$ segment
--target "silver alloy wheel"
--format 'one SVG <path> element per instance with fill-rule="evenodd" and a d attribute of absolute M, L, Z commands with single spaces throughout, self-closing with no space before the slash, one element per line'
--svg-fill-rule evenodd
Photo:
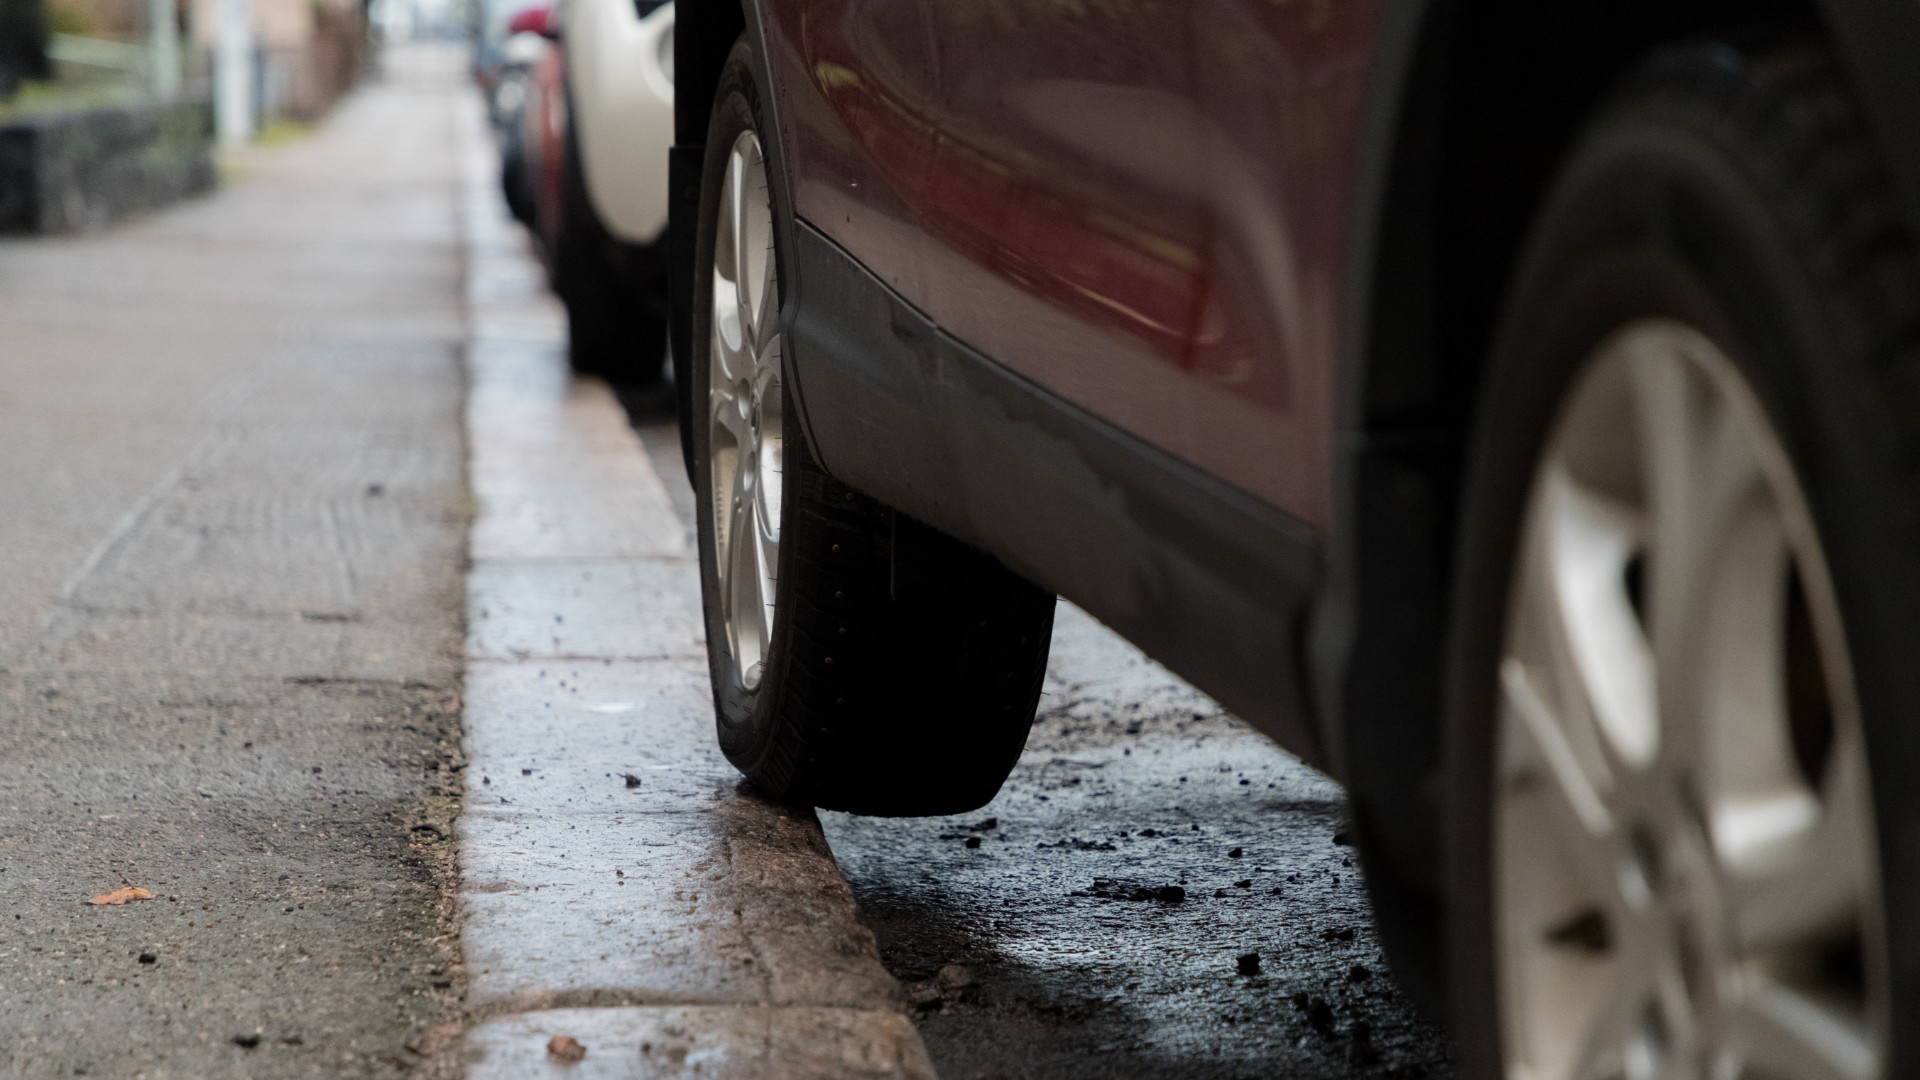
<path fill-rule="evenodd" d="M 729 650 L 740 685 L 751 692 L 760 685 L 773 631 L 782 504 L 783 393 L 777 274 L 766 168 L 761 144 L 752 130 L 740 133 L 730 151 L 720 196 L 714 246 L 707 410 L 714 552 Z"/>
<path fill-rule="evenodd" d="M 1863 1079 L 1884 1073 L 1888 999 L 1878 869 L 1864 746 L 1846 642 L 1821 547 L 1786 453 L 1736 367 L 1702 334 L 1670 320 L 1641 320 L 1616 332 L 1599 347 L 1571 392 L 1534 474 L 1502 650 L 1494 799 L 1494 927 L 1502 1048 L 1508 1076 L 1533 1080 L 1767 1076 Z"/>

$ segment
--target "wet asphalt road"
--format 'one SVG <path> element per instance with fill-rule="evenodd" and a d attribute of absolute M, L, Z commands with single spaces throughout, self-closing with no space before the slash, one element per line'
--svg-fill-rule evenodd
<path fill-rule="evenodd" d="M 1080 612 L 1061 605 L 1045 694 L 1023 761 L 996 800 L 978 812 L 953 819 L 875 819 L 823 812 L 824 830 L 890 970 L 903 983 L 936 1066 L 946 1080 L 1451 1077 L 1446 1040 L 1418 1016 L 1384 970 L 1352 850 L 1344 844 L 1344 802 L 1340 790 Z M 670 423 L 650 401 L 629 400 L 629 409 L 690 533 L 693 502 Z"/>

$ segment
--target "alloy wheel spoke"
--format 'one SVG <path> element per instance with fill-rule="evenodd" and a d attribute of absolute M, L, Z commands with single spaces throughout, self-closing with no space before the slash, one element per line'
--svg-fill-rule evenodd
<path fill-rule="evenodd" d="M 738 217 L 734 210 L 739 201 L 740 176 L 731 163 L 723 179 L 720 196 L 722 208 L 714 242 L 714 257 L 712 291 L 712 329 L 715 368 L 729 383 L 743 377 L 746 367 L 742 362 L 752 342 L 740 318 L 740 265 L 738 259 Z"/>
<path fill-rule="evenodd" d="M 737 316 L 748 348 L 752 349 L 759 344 L 764 331 L 760 297 L 766 290 L 764 254 L 757 250 L 758 215 L 754 187 L 756 182 L 749 174 L 758 163 L 757 158 L 747 147 L 737 147 L 734 152 L 738 170 L 735 182 L 728 192 L 727 214 L 730 220 L 731 257 L 735 272 Z"/>
<path fill-rule="evenodd" d="M 774 272 L 772 250 L 762 251 L 756 275 L 758 286 L 754 291 L 752 303 L 755 347 L 764 350 L 778 332 L 779 323 L 778 314 L 772 307 L 774 300 L 773 278 Z"/>
<path fill-rule="evenodd" d="M 1751 820 L 1743 825 L 1748 841 L 1726 865 L 1737 934 L 1748 949 L 1769 949 L 1804 942 L 1847 930 L 1856 923 L 1871 883 L 1872 852 L 1864 757 L 1853 734 L 1836 749 L 1821 796 L 1741 808 Z"/>
<path fill-rule="evenodd" d="M 1608 972 L 1606 991 L 1579 1028 L 1578 1049 L 1567 1072 L 1567 1080 L 1649 1080 L 1660 1075 L 1663 1065 L 1646 1041 L 1647 1016 L 1656 999 L 1654 973 L 1630 961 L 1617 961 Z"/>
<path fill-rule="evenodd" d="M 761 401 L 770 401 L 769 394 L 779 394 L 778 383 L 781 377 L 782 349 L 782 338 L 776 332 L 756 353 L 754 366 L 750 378 Z"/>
<path fill-rule="evenodd" d="M 1662 755 L 1670 775 L 1690 777 L 1697 790 L 1696 798 L 1719 847 L 1733 852 L 1747 845 L 1738 823 L 1757 820 L 1739 807 L 1782 806 L 1809 797 L 1792 757 L 1784 680 L 1772 675 L 1785 669 L 1784 615 L 1790 555 L 1772 508 L 1755 504 L 1721 522 L 1710 562 L 1697 573 L 1688 614 L 1671 620 L 1659 645 L 1663 708 L 1670 714 L 1692 719 Z"/>
<path fill-rule="evenodd" d="M 732 447 L 744 447 L 750 442 L 750 432 L 743 411 L 743 405 L 735 388 L 730 384 L 714 383 L 710 392 L 710 419 L 715 436 L 724 436 Z"/>
<path fill-rule="evenodd" d="M 779 538 L 778 507 L 771 503 L 767 484 L 763 482 L 755 490 L 752 531 L 757 579 L 761 584 L 760 604 L 755 614 L 762 634 L 761 641 L 770 643 L 773 635 L 775 585 L 778 579 L 778 544 Z"/>
<path fill-rule="evenodd" d="M 776 335 L 768 344 L 754 377 L 756 399 L 759 403 L 760 440 L 768 455 L 761 463 L 760 490 L 770 520 L 777 529 L 783 485 L 781 449 L 783 437 L 784 396 L 780 337 Z"/>
<path fill-rule="evenodd" d="M 750 348 L 743 340 L 744 332 L 738 321 L 737 302 L 729 295 L 724 298 L 721 294 L 722 287 L 731 290 L 731 284 L 715 280 L 715 309 L 713 317 L 713 349 L 712 382 L 716 387 L 722 384 L 730 386 L 745 378 L 752 369 L 754 358 Z"/>
<path fill-rule="evenodd" d="M 1590 751 L 1600 752 L 1609 771 L 1618 773 L 1646 765 L 1660 741 L 1653 655 L 1627 590 L 1627 568 L 1639 544 L 1643 525 L 1635 510 L 1586 487 L 1566 468 L 1552 467 L 1544 481 L 1544 521 L 1536 533 L 1543 644 L 1555 682 L 1553 700 L 1562 715 L 1592 735 Z"/>
<path fill-rule="evenodd" d="M 1501 678 L 1504 706 L 1515 722 L 1506 728 L 1519 744 L 1511 748 L 1534 767 L 1526 769 L 1530 793 L 1537 794 L 1546 814 L 1562 838 L 1559 848 L 1581 869 L 1589 892 L 1595 900 L 1609 900 L 1617 896 L 1619 884 L 1615 858 L 1617 823 L 1600 789 L 1569 741 L 1562 721 L 1545 699 L 1524 664 L 1510 658 L 1502 665 Z"/>
<path fill-rule="evenodd" d="M 1662 326 L 1659 333 L 1647 333 L 1632 344 L 1629 364 L 1650 522 L 1648 544 L 1656 554 L 1649 565 L 1647 608 L 1657 667 L 1672 678 L 1683 679 L 1692 673 L 1693 651 L 1707 628 L 1698 625 L 1708 575 L 1715 571 L 1720 541 L 1743 503 L 1763 490 L 1764 479 L 1753 453 L 1747 417 L 1687 354 L 1687 350 L 1713 348 L 1693 332 Z M 1689 687 L 1662 686 L 1662 707 L 1684 707 Z"/>
<path fill-rule="evenodd" d="M 761 578 L 758 569 L 760 554 L 753 509 L 754 495 L 744 482 L 737 486 L 730 527 L 732 537 L 729 564 L 729 616 L 737 634 L 743 635 L 739 646 L 753 645 L 752 654 L 748 656 L 746 648 L 736 648 L 736 658 L 744 667 L 760 658 L 766 642 L 756 637 L 749 641 L 744 636 L 749 628 L 757 629 L 761 624 L 760 606 L 763 602 L 760 592 Z"/>
<path fill-rule="evenodd" d="M 741 236 L 745 214 L 746 190 L 750 182 L 748 175 L 752 167 L 752 158 L 745 144 L 736 144 L 730 155 L 723 195 L 722 215 L 726 231 L 725 251 L 736 282 L 744 280 L 742 256 L 743 247 Z M 716 259 L 722 249 L 716 246 Z"/>
<path fill-rule="evenodd" d="M 1657 639 L 1668 621 L 1687 611 L 1698 528 L 1705 510 L 1700 489 L 1701 430 L 1710 409 L 1703 376 L 1691 370 L 1685 360 L 1674 355 L 1674 346 L 1667 336 L 1644 335 L 1626 345 L 1635 418 L 1639 435 L 1647 505 L 1652 525 L 1649 544 L 1659 555 L 1660 565 L 1653 568 L 1649 606 Z"/>
<path fill-rule="evenodd" d="M 773 286 L 775 270 L 772 242 L 770 213 L 763 208 L 756 219 L 760 236 L 753 259 L 749 262 L 754 268 L 753 278 L 755 283 L 752 295 L 752 309 L 756 335 L 755 346 L 764 350 L 768 343 L 779 331 L 778 312 L 772 308 L 775 299 Z"/>
<path fill-rule="evenodd" d="M 1756 979 L 1750 983 L 1729 1018 L 1730 1043 L 1744 1061 L 1764 1066 L 1768 1074 L 1804 1080 L 1870 1080 L 1878 1073 L 1878 1056 L 1872 1035 L 1866 1028 L 1821 1002 L 1776 983 Z"/>
<path fill-rule="evenodd" d="M 748 340 L 757 353 L 762 350 L 777 328 L 777 313 L 770 309 L 773 293 L 774 262 L 772 249 L 771 218 L 763 179 L 744 181 L 738 206 L 739 219 L 734 236 L 742 321 L 748 332 Z"/>
<path fill-rule="evenodd" d="M 743 442 L 747 425 L 737 384 L 731 380 L 723 382 L 717 379 L 707 385 L 708 410 L 716 428 L 724 430 L 733 437 L 733 442 Z"/>
<path fill-rule="evenodd" d="M 783 489 L 782 431 L 783 394 L 779 340 L 777 335 L 761 355 L 762 361 L 754 373 L 755 397 L 759 404 L 760 457 L 758 461 L 755 490 L 756 544 L 764 595 L 760 613 L 764 641 L 772 642 L 774 604 L 778 575 L 778 549 Z"/>

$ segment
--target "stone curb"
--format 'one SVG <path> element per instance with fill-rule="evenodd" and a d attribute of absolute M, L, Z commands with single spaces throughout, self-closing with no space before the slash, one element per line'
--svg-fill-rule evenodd
<path fill-rule="evenodd" d="M 564 357 L 564 318 L 498 196 L 478 104 L 461 112 L 462 229 L 467 261 L 470 481 L 477 503 L 470 553 L 466 699 L 467 795 L 458 829 L 462 847 L 461 905 L 469 1011 L 482 1022 L 468 1035 L 464 1060 L 475 1080 L 540 1077 L 933 1078 L 933 1070 L 812 813 L 770 804 L 745 790 L 714 744 L 695 561 L 665 490 L 620 408 L 606 388 L 570 379 Z M 547 1051 L 556 1036 L 586 1047 L 577 1062 Z"/>
<path fill-rule="evenodd" d="M 907 1019 L 896 1012 L 798 1007 L 689 1007 L 566 1009 L 513 1016 L 484 1024 L 469 1037 L 502 1076 L 536 1076 L 555 1067 L 546 1048 L 554 1037 L 573 1037 L 587 1051 L 577 1064 L 565 1067 L 571 1080 L 649 1080 L 697 1076 L 705 1080 L 741 1080 L 774 1076 L 796 1080 L 933 1080 L 935 1074 L 917 1033 Z"/>

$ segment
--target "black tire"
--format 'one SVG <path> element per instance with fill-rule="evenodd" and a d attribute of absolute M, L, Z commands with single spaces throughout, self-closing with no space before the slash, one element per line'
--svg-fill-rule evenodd
<path fill-rule="evenodd" d="M 611 234 L 592 206 L 574 125 L 568 120 L 564 140 L 564 190 L 562 220 L 552 247 L 553 284 L 568 313 L 570 367 L 579 374 L 597 376 L 622 386 L 652 387 L 664 378 L 667 335 L 667 308 L 664 241 L 646 245 L 627 244 Z"/>
<path fill-rule="evenodd" d="M 1920 1015 L 1920 851 L 1920 794 L 1901 773 L 1920 756 L 1920 668 L 1911 655 L 1920 631 L 1920 259 L 1832 56 L 1815 44 L 1746 48 L 1710 43 L 1666 49 L 1629 77 L 1579 142 L 1531 231 L 1491 358 L 1467 465 L 1447 694 L 1451 980 L 1465 1076 L 1503 1075 L 1494 964 L 1492 807 L 1495 677 L 1522 510 L 1549 425 L 1582 364 L 1606 334 L 1634 319 L 1675 318 L 1705 333 L 1750 384 L 1792 462 L 1827 559 L 1854 669 L 1878 823 L 1892 1021 L 1887 1076 L 1920 1076 L 1920 1028 L 1899 1018 Z"/>
<path fill-rule="evenodd" d="M 1054 598 L 987 557 L 833 480 L 815 461 L 796 423 L 788 422 L 783 447 L 784 486 L 773 631 L 758 689 L 745 690 L 727 643 L 716 560 L 710 432 L 703 416 L 708 399 L 716 204 L 729 150 L 742 130 L 764 131 L 758 86 L 746 45 L 737 45 L 721 77 L 707 143 L 696 266 L 691 379 L 694 461 L 701 568 L 719 743 L 727 756 L 757 787 L 782 800 L 872 815 L 935 815 L 973 810 L 994 797 L 1019 757 L 1034 715 L 1049 650 Z M 781 282 L 790 281 L 791 265 L 776 239 L 774 258 Z M 785 215 L 775 184 L 774 215 Z"/>
<path fill-rule="evenodd" d="M 516 109 L 504 118 L 501 125 L 501 187 L 512 217 L 529 229 L 537 228 L 537 211 L 522 127 L 520 110 Z"/>

